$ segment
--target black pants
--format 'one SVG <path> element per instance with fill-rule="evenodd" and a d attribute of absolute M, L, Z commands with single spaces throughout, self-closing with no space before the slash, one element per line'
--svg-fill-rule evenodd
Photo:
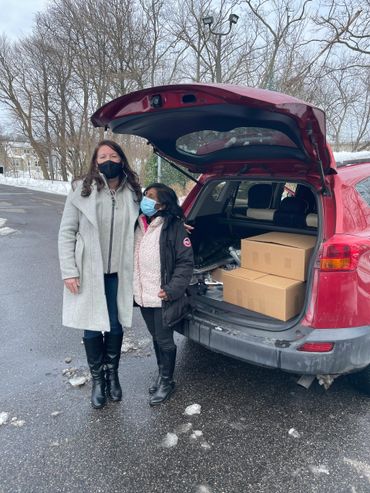
<path fill-rule="evenodd" d="M 173 329 L 163 324 L 162 312 L 162 308 L 158 308 L 140 307 L 141 312 L 148 329 L 154 341 L 156 341 L 160 349 L 164 351 L 168 351 L 172 350 L 176 348 L 174 341 Z"/>
<path fill-rule="evenodd" d="M 106 298 L 109 317 L 110 325 L 110 333 L 116 335 L 121 335 L 123 332 L 122 327 L 119 321 L 118 316 L 117 296 L 118 286 L 118 277 L 116 272 L 112 274 L 105 274 L 104 276 L 105 294 Z M 84 330 L 84 338 L 93 338 L 101 335 L 99 331 Z"/>

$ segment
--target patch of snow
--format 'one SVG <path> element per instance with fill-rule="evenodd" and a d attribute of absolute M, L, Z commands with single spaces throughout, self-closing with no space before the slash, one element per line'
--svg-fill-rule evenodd
<path fill-rule="evenodd" d="M 194 490 L 194 493 L 212 493 L 210 488 L 206 485 L 197 485 Z"/>
<path fill-rule="evenodd" d="M 322 465 L 317 466 L 313 465 L 310 465 L 308 466 L 311 472 L 316 475 L 323 474 L 329 475 L 330 474 L 328 469 L 326 466 Z"/>
<path fill-rule="evenodd" d="M 71 368 L 67 368 L 62 371 L 63 376 L 67 376 L 65 377 L 70 378 L 77 376 L 78 371 L 79 371 L 78 369 L 74 367 L 69 367 Z M 85 374 L 84 376 L 86 376 Z"/>
<path fill-rule="evenodd" d="M 352 459 L 344 458 L 344 462 L 345 462 L 350 465 L 360 474 L 365 476 L 369 483 L 370 483 L 370 465 L 366 463 Z"/>
<path fill-rule="evenodd" d="M 204 441 L 201 443 L 201 447 L 206 450 L 207 450 L 211 449 L 211 445 L 208 442 Z"/>
<path fill-rule="evenodd" d="M 193 415 L 200 414 L 201 412 L 201 405 L 197 404 L 193 404 L 188 406 L 187 406 L 184 413 L 186 415 Z"/>
<path fill-rule="evenodd" d="M 301 435 L 295 428 L 291 428 L 290 430 L 289 428 L 288 434 L 293 437 L 296 438 L 300 438 L 301 436 Z"/>
<path fill-rule="evenodd" d="M 177 427 L 176 428 L 176 433 L 180 434 L 189 432 L 190 431 L 192 427 L 192 423 L 184 423 L 186 424 L 182 424 Z"/>
<path fill-rule="evenodd" d="M 17 178 L 0 175 L 0 184 L 11 185 L 9 186 L 21 187 L 41 191 L 63 195 L 67 195 L 71 188 L 71 184 L 68 182 L 37 179 L 31 178 L 24 175 Z"/>
<path fill-rule="evenodd" d="M 122 353 L 126 353 L 134 349 L 135 344 L 131 341 L 124 341 L 122 345 L 121 351 Z"/>
<path fill-rule="evenodd" d="M 61 414 L 63 412 L 59 411 L 55 411 L 50 414 L 52 415 L 50 416 L 55 417 Z"/>
<path fill-rule="evenodd" d="M 363 151 L 353 152 L 345 151 L 341 151 L 339 152 L 334 152 L 334 157 L 336 161 L 337 162 L 341 162 L 354 160 L 365 159 L 369 158 L 369 163 L 370 161 L 370 151 Z"/>
<path fill-rule="evenodd" d="M 18 420 L 18 418 L 17 417 L 13 417 L 11 420 L 10 424 L 16 427 L 23 427 L 25 423 L 25 421 L 23 420 Z"/>
<path fill-rule="evenodd" d="M 78 377 L 71 377 L 73 378 L 69 379 L 69 383 L 73 386 L 71 387 L 79 387 L 83 385 L 87 382 L 87 378 L 85 376 L 82 376 Z"/>
<path fill-rule="evenodd" d="M 246 429 L 246 425 L 242 423 L 238 422 L 230 422 L 229 425 L 232 428 L 239 431 L 242 431 Z"/>
<path fill-rule="evenodd" d="M 0 218 L 0 228 L 1 228 L 6 225 L 7 219 L 5 218 Z"/>
<path fill-rule="evenodd" d="M 17 231 L 9 227 L 1 227 L 0 230 L 0 236 L 5 236 L 16 232 Z"/>
<path fill-rule="evenodd" d="M 167 448 L 171 448 L 176 446 L 178 442 L 178 436 L 174 433 L 167 433 L 164 439 L 162 440 L 161 445 L 162 447 Z"/>
<path fill-rule="evenodd" d="M 129 335 L 125 335 L 121 349 L 121 353 L 126 353 L 136 351 L 140 352 L 149 345 L 151 345 L 151 341 L 153 341 L 149 338 L 140 338 L 138 339 L 135 335 L 131 334 L 127 334 Z"/>
<path fill-rule="evenodd" d="M 5 412 L 1 412 L 0 415 L 0 425 L 2 425 L 7 424 L 9 417 L 9 413 Z"/>
<path fill-rule="evenodd" d="M 196 437 L 200 437 L 203 436 L 203 432 L 200 430 L 194 430 L 194 432 L 193 432 Z"/>
<path fill-rule="evenodd" d="M 317 379 L 319 384 L 324 387 L 327 391 L 328 390 L 334 381 L 334 379 L 337 377 L 330 375 L 317 375 Z"/>

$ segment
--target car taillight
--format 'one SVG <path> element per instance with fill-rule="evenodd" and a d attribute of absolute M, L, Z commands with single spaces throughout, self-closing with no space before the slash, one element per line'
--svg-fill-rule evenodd
<path fill-rule="evenodd" d="M 305 343 L 297 349 L 300 351 L 311 352 L 330 352 L 334 347 L 334 343 L 328 342 L 311 342 L 309 343 Z"/>
<path fill-rule="evenodd" d="M 355 270 L 360 256 L 366 248 L 364 248 L 360 245 L 356 244 L 335 243 L 327 245 L 324 245 L 320 260 L 320 269 L 323 271 L 346 271 Z"/>

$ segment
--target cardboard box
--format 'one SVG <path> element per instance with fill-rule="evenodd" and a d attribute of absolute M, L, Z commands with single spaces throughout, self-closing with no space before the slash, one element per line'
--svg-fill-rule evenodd
<path fill-rule="evenodd" d="M 306 281 L 308 264 L 316 242 L 316 237 L 297 234 L 274 232 L 251 237 L 242 240 L 241 255 L 241 267 L 288 278 L 302 281 Z"/>
<path fill-rule="evenodd" d="M 223 280 L 223 274 L 226 270 L 227 269 L 217 268 L 211 272 L 211 276 L 214 281 L 221 282 L 222 284 Z"/>
<path fill-rule="evenodd" d="M 229 271 L 224 271 L 223 276 L 223 296 L 225 301 L 248 309 L 283 321 L 287 321 L 295 316 L 301 311 L 305 296 L 306 284 L 300 281 L 285 278 L 267 274 L 260 272 L 241 268 Z"/>

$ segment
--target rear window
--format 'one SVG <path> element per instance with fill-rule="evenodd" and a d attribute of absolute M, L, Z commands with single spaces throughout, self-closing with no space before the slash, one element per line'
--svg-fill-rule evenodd
<path fill-rule="evenodd" d="M 291 147 L 296 148 L 296 146 L 290 138 L 282 132 L 276 130 L 257 127 L 239 127 L 228 131 L 222 132 L 211 130 L 204 130 L 184 135 L 177 139 L 176 144 L 177 150 L 191 155 L 206 155 L 224 149 L 237 147 L 256 146 L 274 146 Z"/>

